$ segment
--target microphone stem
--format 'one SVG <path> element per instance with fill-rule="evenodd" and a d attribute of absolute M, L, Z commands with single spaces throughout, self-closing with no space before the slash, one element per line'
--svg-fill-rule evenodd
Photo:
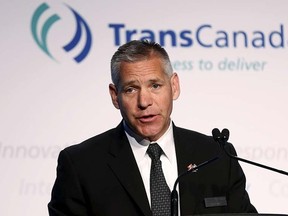
<path fill-rule="evenodd" d="M 247 163 L 260 167 L 266 169 L 276 172 L 281 173 L 279 174 L 287 175 L 288 177 L 288 172 L 287 172 L 273 168 L 274 167 L 271 167 L 261 164 L 251 161 L 241 158 L 231 154 L 230 154 L 223 146 L 224 150 L 228 156 L 234 159 Z"/>
<path fill-rule="evenodd" d="M 178 194 L 176 189 L 173 189 L 172 193 L 171 191 L 171 216 L 178 216 Z"/>
<path fill-rule="evenodd" d="M 200 168 L 210 163 L 211 163 L 216 160 L 219 159 L 221 153 L 220 153 L 215 157 L 198 165 L 194 165 L 190 164 L 188 167 L 188 170 L 184 172 L 180 175 L 177 178 L 174 184 L 173 191 L 172 189 L 171 196 L 171 216 L 178 216 L 178 193 L 176 188 L 179 182 L 180 178 L 184 177 L 183 176 L 188 174 L 192 172 L 195 172 Z"/>

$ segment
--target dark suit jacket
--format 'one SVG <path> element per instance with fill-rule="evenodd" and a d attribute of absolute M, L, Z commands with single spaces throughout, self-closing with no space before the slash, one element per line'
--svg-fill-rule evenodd
<path fill-rule="evenodd" d="M 152 216 L 142 179 L 135 160 L 129 143 L 121 123 L 117 128 L 113 129 L 89 139 L 80 144 L 69 147 L 61 152 L 58 159 L 57 176 L 52 192 L 52 197 L 48 207 L 50 216 L 83 216 L 87 215 L 100 216 Z M 245 177 L 243 172 L 237 161 L 232 160 L 223 154 L 220 159 L 194 173 L 184 176 L 179 184 L 181 215 L 186 215 L 208 213 L 256 212 L 255 208 L 251 204 L 247 193 L 245 190 Z M 212 138 L 199 133 L 180 128 L 173 125 L 176 153 L 179 173 L 185 172 L 188 164 L 192 163 L 199 164 L 217 155 L 219 151 L 219 146 Z M 212 198 L 212 206 L 207 208 L 207 198 Z M 232 154 L 236 154 L 234 148 L 230 144 L 228 147 Z M 221 206 L 218 200 L 227 201 L 227 205 Z"/>

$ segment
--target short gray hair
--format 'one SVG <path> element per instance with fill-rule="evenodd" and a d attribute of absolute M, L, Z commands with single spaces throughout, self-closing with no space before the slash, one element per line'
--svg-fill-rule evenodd
<path fill-rule="evenodd" d="M 168 54 L 165 49 L 158 44 L 159 43 L 152 42 L 145 40 L 142 41 L 138 40 L 133 40 L 119 47 L 112 57 L 111 62 L 111 75 L 112 81 L 116 87 L 119 83 L 120 79 L 120 71 L 121 63 L 124 62 L 129 62 L 131 63 L 148 59 L 152 57 L 152 56 L 156 56 L 160 58 L 162 60 L 164 72 L 170 77 L 172 75 L 173 71 L 171 63 Z"/>

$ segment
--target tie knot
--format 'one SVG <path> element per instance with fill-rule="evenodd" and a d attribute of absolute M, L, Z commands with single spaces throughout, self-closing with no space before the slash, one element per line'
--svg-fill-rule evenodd
<path fill-rule="evenodd" d="M 159 160 L 161 155 L 162 155 L 163 152 L 160 146 L 156 143 L 152 144 L 150 144 L 147 150 L 147 152 L 149 156 L 152 160 Z"/>

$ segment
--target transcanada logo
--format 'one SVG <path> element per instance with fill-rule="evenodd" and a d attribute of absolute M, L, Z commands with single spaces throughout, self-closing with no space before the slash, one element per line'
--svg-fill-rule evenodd
<path fill-rule="evenodd" d="M 285 37 L 283 24 L 280 24 L 276 29 L 266 32 L 259 30 L 249 31 L 240 30 L 236 31 L 232 31 L 217 29 L 210 24 L 204 24 L 197 27 L 192 30 L 190 29 L 186 29 L 178 31 L 172 30 L 163 30 L 141 29 L 135 29 L 127 28 L 125 24 L 119 23 L 108 25 L 114 36 L 114 45 L 117 46 L 134 39 L 145 39 L 159 42 L 162 46 L 183 47 L 197 47 L 195 46 L 206 48 L 254 48 L 258 49 L 265 48 L 284 48 L 288 45 Z"/>
<path fill-rule="evenodd" d="M 37 44 L 42 51 L 52 59 L 55 60 L 53 54 L 49 51 L 47 38 L 49 31 L 54 25 L 57 22 L 61 19 L 58 14 L 54 14 L 47 18 L 45 22 L 41 26 L 39 23 L 40 18 L 50 9 L 49 5 L 47 3 L 43 3 L 36 9 L 32 17 L 31 26 L 31 31 L 34 39 Z M 66 52 L 70 52 L 79 44 L 82 37 L 86 36 L 84 45 L 80 53 L 75 56 L 74 59 L 78 64 L 85 59 L 89 52 L 92 44 L 92 37 L 91 32 L 88 25 L 81 15 L 76 11 L 69 6 L 67 7 L 72 13 L 75 18 L 76 30 L 73 38 L 67 44 L 62 47 Z M 38 29 L 40 28 L 39 33 L 38 35 Z M 84 36 L 83 34 L 84 31 Z"/>

